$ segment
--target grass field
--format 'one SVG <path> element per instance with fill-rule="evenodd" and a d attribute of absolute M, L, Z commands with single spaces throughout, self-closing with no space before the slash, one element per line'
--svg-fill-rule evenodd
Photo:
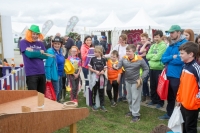
<path fill-rule="evenodd" d="M 135 123 L 130 123 L 131 118 L 125 118 L 125 113 L 129 112 L 128 111 L 128 103 L 124 102 L 118 103 L 119 104 L 115 107 L 110 107 L 110 103 L 107 96 L 106 98 L 105 96 L 105 101 L 106 107 L 108 111 L 107 113 L 101 111 L 93 112 L 90 107 L 88 107 L 90 111 L 89 117 L 77 123 L 77 132 L 80 133 L 148 133 L 156 126 L 160 124 L 165 124 L 166 126 L 168 121 L 164 121 L 158 120 L 158 117 L 164 114 L 164 112 L 153 108 L 149 108 L 144 106 L 141 106 L 141 110 L 140 111 L 141 115 L 141 119 L 139 122 Z M 82 93 L 80 93 L 79 96 L 79 106 L 77 107 L 87 107 L 85 103 L 85 98 L 84 98 Z M 67 127 L 54 132 L 57 133 L 69 133 L 69 127 Z M 66 100 L 69 100 L 69 97 L 67 97 Z"/>

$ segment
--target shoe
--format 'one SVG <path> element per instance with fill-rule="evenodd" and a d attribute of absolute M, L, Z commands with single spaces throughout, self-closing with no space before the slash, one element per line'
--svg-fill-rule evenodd
<path fill-rule="evenodd" d="M 98 111 L 98 109 L 95 104 L 93 107 L 92 105 L 92 110 L 94 111 Z"/>
<path fill-rule="evenodd" d="M 158 119 L 161 120 L 169 120 L 171 118 L 166 114 L 164 115 L 159 117 Z"/>
<path fill-rule="evenodd" d="M 121 102 L 122 100 L 122 98 L 118 98 L 118 102 Z"/>
<path fill-rule="evenodd" d="M 140 116 L 133 116 L 133 117 L 130 123 L 137 122 L 140 120 Z"/>
<path fill-rule="evenodd" d="M 123 97 L 122 100 L 124 102 L 128 101 L 127 100 L 126 97 Z"/>
<path fill-rule="evenodd" d="M 146 104 L 150 105 L 154 105 L 155 104 L 151 101 L 148 103 Z"/>
<path fill-rule="evenodd" d="M 79 100 L 75 99 L 72 101 L 77 103 L 78 101 Z"/>
<path fill-rule="evenodd" d="M 146 104 L 148 104 L 151 100 L 150 96 L 146 96 Z"/>
<path fill-rule="evenodd" d="M 103 112 L 107 112 L 107 109 L 103 106 L 101 106 L 100 110 L 105 111 Z"/>
<path fill-rule="evenodd" d="M 159 104 L 157 104 L 156 107 L 158 109 L 163 108 L 161 107 L 164 107 Z"/>
<path fill-rule="evenodd" d="M 146 96 L 142 96 L 142 100 L 140 101 L 145 102 L 146 100 Z"/>
<path fill-rule="evenodd" d="M 113 102 L 111 106 L 112 107 L 116 107 L 117 103 L 115 102 Z"/>
<path fill-rule="evenodd" d="M 132 111 L 131 113 L 130 111 L 126 113 L 125 116 L 126 117 L 131 117 L 132 115 Z"/>

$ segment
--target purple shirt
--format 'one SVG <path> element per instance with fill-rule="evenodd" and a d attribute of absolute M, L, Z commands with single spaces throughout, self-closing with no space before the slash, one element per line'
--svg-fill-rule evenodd
<path fill-rule="evenodd" d="M 29 47 L 33 49 L 35 51 L 46 50 L 42 42 L 38 41 L 34 42 L 31 43 L 27 41 L 25 39 L 20 41 L 20 49 L 22 53 L 24 64 L 26 76 L 30 76 L 34 75 L 45 74 L 44 65 L 44 63 L 42 59 L 36 58 L 28 58 L 24 53 L 25 50 L 26 52 L 26 48 Z"/>

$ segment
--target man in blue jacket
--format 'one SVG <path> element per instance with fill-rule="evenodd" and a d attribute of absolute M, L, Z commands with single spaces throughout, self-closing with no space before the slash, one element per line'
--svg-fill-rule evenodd
<path fill-rule="evenodd" d="M 167 110 L 167 114 L 163 115 L 164 116 L 159 117 L 160 120 L 169 119 L 171 116 L 174 109 L 175 103 L 175 101 L 179 85 L 180 81 L 181 71 L 182 73 L 182 68 L 184 63 L 181 60 L 179 51 L 179 47 L 183 44 L 187 42 L 187 41 L 183 35 L 181 35 L 181 27 L 178 25 L 172 25 L 170 29 L 167 31 L 166 32 L 170 33 L 170 36 L 172 40 L 172 42 L 166 50 L 161 59 L 162 63 L 166 65 L 167 70 L 166 74 L 169 81 L 168 94 L 168 99 L 167 97 L 168 102 L 166 110 Z"/>

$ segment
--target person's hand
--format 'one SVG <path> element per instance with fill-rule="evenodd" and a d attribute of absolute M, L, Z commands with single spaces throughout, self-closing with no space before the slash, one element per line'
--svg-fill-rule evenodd
<path fill-rule="evenodd" d="M 96 74 L 99 75 L 100 75 L 100 72 L 99 71 L 95 71 Z"/>
<path fill-rule="evenodd" d="M 26 50 L 29 51 L 33 51 L 33 49 L 29 47 L 27 47 Z"/>
<path fill-rule="evenodd" d="M 51 82 L 51 80 L 46 80 L 46 82 Z"/>
<path fill-rule="evenodd" d="M 111 66 L 115 69 L 117 69 L 117 65 L 115 64 L 114 64 Z"/>
<path fill-rule="evenodd" d="M 177 101 L 176 106 L 181 106 L 181 104 L 182 103 L 178 102 Z"/>
<path fill-rule="evenodd" d="M 78 74 L 74 74 L 74 78 L 77 79 L 78 78 Z"/>
<path fill-rule="evenodd" d="M 176 57 L 177 59 L 177 55 L 173 55 L 174 60 Z"/>
<path fill-rule="evenodd" d="M 104 74 L 104 70 L 103 70 L 99 73 L 103 75 Z"/>
<path fill-rule="evenodd" d="M 44 52 L 44 50 L 40 50 L 41 54 L 45 53 Z"/>
<path fill-rule="evenodd" d="M 118 85 L 120 83 L 120 79 L 118 77 L 117 81 Z"/>
<path fill-rule="evenodd" d="M 152 43 L 148 41 L 143 45 L 147 45 Z"/>

